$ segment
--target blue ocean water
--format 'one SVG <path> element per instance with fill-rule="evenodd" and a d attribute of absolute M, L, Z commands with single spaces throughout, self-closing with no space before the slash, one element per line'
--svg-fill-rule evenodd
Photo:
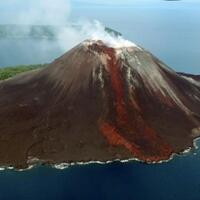
<path fill-rule="evenodd" d="M 85 4 L 78 3 L 74 8 L 73 6 L 72 19 L 77 18 L 81 15 L 85 16 L 90 19 L 98 19 L 109 27 L 111 27 L 121 32 L 124 37 L 136 43 L 149 50 L 171 67 L 176 70 L 200 74 L 200 44 L 199 36 L 200 34 L 200 0 L 194 0 L 168 1 L 160 0 L 133 0 L 131 4 L 125 5 L 127 1 L 121 1 L 122 6 L 114 6 L 112 5 L 108 6 L 101 5 L 85 6 Z"/>
<path fill-rule="evenodd" d="M 4 39 L 0 39 L 0 67 L 9 66 L 21 65 L 36 64 L 50 63 L 51 62 L 56 58 L 60 56 L 64 53 L 60 48 L 56 41 L 52 40 L 34 39 L 28 38 L 24 39 L 17 39 L 8 38 Z"/>
<path fill-rule="evenodd" d="M 79 2 L 72 6 L 72 12 L 70 18 L 70 22 L 75 21 L 81 17 L 91 20 L 97 19 L 105 25 L 121 32 L 125 38 L 130 40 L 140 45 L 150 51 L 162 60 L 169 66 L 178 71 L 200 74 L 200 41 L 199 37 L 200 33 L 200 1 L 198 0 L 167 1 L 157 0 L 146 0 L 141 1 L 137 0 L 128 6 L 121 6 L 95 5 L 88 4 Z M 22 64 L 30 64 L 47 63 L 64 53 L 64 52 L 55 41 L 41 40 L 30 40 L 32 39 L 20 40 L 5 39 L 0 41 L 0 66 L 6 66 Z"/>
<path fill-rule="evenodd" d="M 187 155 L 177 156 L 168 163 L 150 165 L 140 163 L 136 161 L 132 161 L 128 163 L 121 163 L 117 162 L 110 164 L 103 165 L 95 164 L 80 166 L 73 166 L 64 170 L 58 170 L 45 166 L 37 167 L 29 171 L 17 172 L 10 170 L 0 172 L 0 200 L 7 200 L 17 199 L 24 200 L 67 200 L 86 200 L 90 199 L 101 200 L 144 200 L 148 199 L 161 200 L 199 200 L 200 196 L 200 150 L 197 149 L 195 154 L 191 152 Z"/>
<path fill-rule="evenodd" d="M 182 156 L 177 156 L 171 161 L 163 164 L 149 165 L 137 162 L 123 163 L 116 162 L 112 164 L 102 165 L 94 164 L 82 166 L 74 166 L 64 170 L 58 170 L 45 166 L 40 166 L 29 171 L 17 172 L 12 170 L 0 171 L 0 200 L 11 200 L 15 199 L 26 200 L 84 200 L 88 199 L 103 200 L 144 200 L 148 199 L 159 200 L 200 200 L 200 150 L 196 150 L 196 154 L 192 153 Z M 129 39 L 136 42 L 151 51 L 160 58 L 175 69 L 179 71 L 185 71 L 193 73 L 200 73 L 200 47 L 199 43 L 200 27 L 200 7 L 198 3 L 186 5 L 184 2 L 173 2 L 173 7 L 168 3 L 164 5 L 152 6 L 119 7 L 114 9 L 110 7 L 82 7 L 78 7 L 74 8 L 74 18 L 78 15 L 89 15 L 86 17 L 99 19 L 107 25 L 120 31 Z M 55 42 L 28 40 L 24 41 L 20 40 L 4 40 L 0 42 L 0 66 L 23 64 L 42 63 L 49 62 L 64 52 L 58 46 Z"/>

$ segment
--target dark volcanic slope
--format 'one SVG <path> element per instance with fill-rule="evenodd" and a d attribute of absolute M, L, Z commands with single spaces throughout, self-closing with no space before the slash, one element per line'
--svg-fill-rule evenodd
<path fill-rule="evenodd" d="M 193 145 L 193 139 L 200 135 L 200 80 L 190 75 L 178 74 L 166 66 L 148 52 L 138 47 L 116 49 L 108 47 L 100 41 L 85 41 L 52 63 L 47 68 L 24 74 L 0 83 L 0 165 L 13 165 L 17 167 L 25 167 L 37 158 L 43 162 L 53 163 L 98 160 L 103 161 L 117 159 L 137 158 L 147 162 L 158 161 L 168 159 L 174 152 L 178 153 Z"/>

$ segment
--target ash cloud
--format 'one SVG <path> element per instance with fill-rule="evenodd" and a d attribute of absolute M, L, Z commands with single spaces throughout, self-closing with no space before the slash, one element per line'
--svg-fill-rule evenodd
<path fill-rule="evenodd" d="M 105 31 L 105 26 L 98 21 L 97 20 L 93 21 L 81 20 L 80 19 L 75 22 L 75 26 L 70 26 L 71 22 L 70 22 L 69 18 L 71 11 L 71 5 L 69 0 L 31 0 L 27 1 L 23 0 L 3 0 L 3 3 L 9 11 L 12 7 L 18 8 L 14 12 L 14 21 L 10 22 L 10 23 L 30 25 L 48 25 L 59 26 L 55 33 L 56 33 L 56 38 L 58 39 L 58 43 L 62 51 L 66 51 L 81 42 L 87 39 L 97 40 L 101 40 L 109 46 L 117 48 L 126 46 L 127 47 L 136 45 L 131 42 L 126 40 L 121 36 L 117 36 L 109 33 Z"/>
<path fill-rule="evenodd" d="M 103 24 L 96 20 L 92 21 L 80 21 L 76 23 L 77 27 L 79 27 L 79 28 L 78 32 L 76 29 L 68 27 L 64 28 L 60 31 L 58 33 L 58 39 L 61 47 L 66 50 L 68 49 L 68 45 L 72 47 L 81 42 L 87 39 L 96 40 L 101 40 L 109 46 L 114 48 L 127 47 L 135 46 L 135 44 L 127 40 L 126 40 L 121 36 L 116 36 L 115 34 L 109 33 L 105 30 L 105 26 Z"/>

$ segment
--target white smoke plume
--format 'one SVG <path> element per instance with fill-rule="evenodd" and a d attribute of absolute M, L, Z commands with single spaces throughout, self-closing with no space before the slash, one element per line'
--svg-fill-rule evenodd
<path fill-rule="evenodd" d="M 69 46 L 72 47 L 81 42 L 87 39 L 96 40 L 101 40 L 106 44 L 111 47 L 117 48 L 124 47 L 128 47 L 135 46 L 135 44 L 129 41 L 124 39 L 122 36 L 109 33 L 105 30 L 105 26 L 98 21 L 96 20 L 91 22 L 87 21 L 83 21 L 76 23 L 79 28 L 79 30 L 73 28 L 67 27 L 62 29 L 62 31 L 59 31 L 58 36 L 59 41 L 60 45 L 62 48 L 67 50 Z"/>
<path fill-rule="evenodd" d="M 71 11 L 70 0 L 16 0 L 1 0 L 0 7 L 7 15 L 2 16 L 2 13 L 0 13 L 0 17 L 4 19 L 8 23 L 7 19 L 9 20 L 11 24 L 15 24 L 36 25 L 62 25 L 66 23 L 70 14 Z"/>
<path fill-rule="evenodd" d="M 136 46 L 131 42 L 126 40 L 121 36 L 117 36 L 113 34 L 109 34 L 109 33 L 105 31 L 105 26 L 99 22 L 95 20 L 95 21 L 78 20 L 75 24 L 76 24 L 76 28 L 73 26 L 69 26 L 70 22 L 69 17 L 71 11 L 70 0 L 11 0 L 0 0 L 8 5 L 16 7 L 20 9 L 16 14 L 14 18 L 16 23 L 20 24 L 39 25 L 55 25 L 60 27 L 56 32 L 59 44 L 63 51 L 67 51 L 68 50 L 79 43 L 87 39 L 97 40 L 101 40 L 109 46 L 116 47 L 114 48 Z"/>

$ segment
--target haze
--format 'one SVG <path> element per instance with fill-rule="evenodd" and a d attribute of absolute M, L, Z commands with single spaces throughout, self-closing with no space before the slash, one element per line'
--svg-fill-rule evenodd
<path fill-rule="evenodd" d="M 123 1 L 119 0 L 113 0 L 108 2 L 104 0 L 98 0 L 94 1 L 90 0 L 74 0 L 70 2 L 66 0 L 59 0 L 55 6 L 55 1 L 49 0 L 38 1 L 28 0 L 30 1 L 20 0 L 1 0 L 0 7 L 0 24 L 14 24 L 18 23 L 31 24 L 58 24 L 60 25 L 73 22 L 98 20 L 107 26 L 115 29 L 122 33 L 126 39 L 133 41 L 135 43 L 140 45 L 149 50 L 177 71 L 184 71 L 192 73 L 200 73 L 199 55 L 200 55 L 199 39 L 200 31 L 200 20 L 196 20 L 200 18 L 200 2 L 196 0 L 187 0 L 168 2 L 170 1 L 154 0 L 145 0 L 141 1 L 137 0 L 134 1 L 130 0 Z M 50 3 L 47 8 L 45 2 L 54 2 L 52 7 Z M 44 8 L 38 11 L 38 6 L 41 7 L 42 1 Z M 70 41 L 72 39 L 66 38 Z"/>

